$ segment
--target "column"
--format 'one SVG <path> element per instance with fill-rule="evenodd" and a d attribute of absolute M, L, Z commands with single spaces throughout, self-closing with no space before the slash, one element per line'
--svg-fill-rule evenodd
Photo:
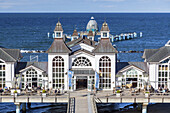
<path fill-rule="evenodd" d="M 27 103 L 28 110 L 29 109 L 31 108 L 31 103 Z"/>
<path fill-rule="evenodd" d="M 26 103 L 22 103 L 22 113 L 26 113 Z"/>
<path fill-rule="evenodd" d="M 14 103 L 16 106 L 16 113 L 20 113 L 20 103 Z"/>
<path fill-rule="evenodd" d="M 148 103 L 143 103 L 142 109 L 142 113 L 147 113 L 147 107 Z"/>

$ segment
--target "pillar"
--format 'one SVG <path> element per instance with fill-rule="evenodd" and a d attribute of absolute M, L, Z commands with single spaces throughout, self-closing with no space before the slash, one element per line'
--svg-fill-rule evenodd
<path fill-rule="evenodd" d="M 20 103 L 15 103 L 16 107 L 16 113 L 20 113 Z"/>
<path fill-rule="evenodd" d="M 137 107 L 138 105 L 137 110 L 140 111 L 142 110 L 142 105 L 143 104 L 139 103 L 138 102 Z"/>
<path fill-rule="evenodd" d="M 143 103 L 142 109 L 142 113 L 147 113 L 147 107 L 148 103 Z"/>
<path fill-rule="evenodd" d="M 29 109 L 31 108 L 31 103 L 27 103 L 28 110 Z"/>
<path fill-rule="evenodd" d="M 22 103 L 22 113 L 26 113 L 26 103 Z"/>

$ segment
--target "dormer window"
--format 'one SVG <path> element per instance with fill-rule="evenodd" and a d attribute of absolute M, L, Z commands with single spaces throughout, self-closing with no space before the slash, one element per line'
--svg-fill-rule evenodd
<path fill-rule="evenodd" d="M 76 38 L 78 37 L 74 37 L 74 40 L 78 39 Z"/>
<path fill-rule="evenodd" d="M 103 33 L 103 37 L 107 37 L 107 33 Z"/>
<path fill-rule="evenodd" d="M 57 32 L 56 35 L 56 37 L 61 37 L 61 32 Z"/>
<path fill-rule="evenodd" d="M 90 37 L 88 38 L 91 40 L 94 38 Z"/>

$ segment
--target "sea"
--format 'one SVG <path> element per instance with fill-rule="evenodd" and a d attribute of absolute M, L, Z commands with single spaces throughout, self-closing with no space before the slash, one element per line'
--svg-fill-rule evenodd
<path fill-rule="evenodd" d="M 117 35 L 123 33 L 135 32 L 139 34 L 141 32 L 143 33 L 143 37 L 139 37 L 129 40 L 114 42 L 113 43 L 116 47 L 118 51 L 128 51 L 132 50 L 137 51 L 144 51 L 144 49 L 156 49 L 161 47 L 165 45 L 170 39 L 170 13 L 0 13 L 0 46 L 7 48 L 15 48 L 23 50 L 47 50 L 53 42 L 52 34 L 56 24 L 59 20 L 62 24 L 65 34 L 71 35 L 74 29 L 77 29 L 77 31 L 86 31 L 86 26 L 92 15 L 97 22 L 100 29 L 104 20 L 108 23 L 111 35 Z M 63 104 L 40 104 L 36 103 L 32 105 L 33 109 L 27 110 L 28 113 L 34 112 L 39 113 L 54 112 L 61 113 L 65 112 L 67 105 Z M 143 53 L 118 53 L 118 59 L 122 62 L 142 62 L 143 60 L 141 57 Z M 22 53 L 23 58 L 21 62 L 30 61 L 30 56 L 38 56 L 38 61 L 47 61 L 47 53 Z M 15 112 L 15 104 L 6 103 L 4 104 L 0 103 L 0 112 Z M 125 104 L 118 104 L 116 108 L 121 108 Z M 107 110 L 107 105 L 103 105 L 105 106 L 103 110 Z M 50 37 L 48 38 L 47 34 L 49 31 Z"/>

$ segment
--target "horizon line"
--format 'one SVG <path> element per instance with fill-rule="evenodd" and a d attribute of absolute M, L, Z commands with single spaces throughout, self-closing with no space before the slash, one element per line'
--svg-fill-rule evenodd
<path fill-rule="evenodd" d="M 122 11 L 118 12 L 120 11 L 115 12 L 111 11 L 100 11 L 102 12 L 96 11 L 82 11 L 78 12 L 74 11 L 59 11 L 61 12 L 53 11 L 9 11 L 1 12 L 0 10 L 0 13 L 170 13 L 170 11 L 166 11 L 162 12 L 163 11 L 158 12 L 160 11 L 154 12 L 156 11 L 149 11 L 145 12 L 139 11 L 134 12 L 136 11 L 132 12 L 129 11 L 125 12 Z"/>

